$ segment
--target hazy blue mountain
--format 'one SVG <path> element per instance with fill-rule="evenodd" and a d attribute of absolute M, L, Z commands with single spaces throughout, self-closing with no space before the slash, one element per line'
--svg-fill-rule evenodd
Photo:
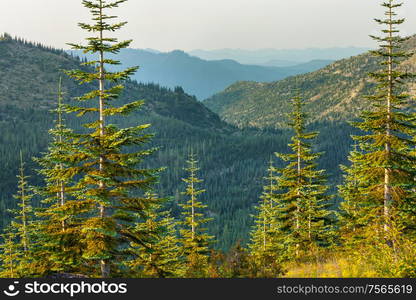
<path fill-rule="evenodd" d="M 122 63 L 121 67 L 140 66 L 140 70 L 134 77 L 138 82 L 147 83 L 156 83 L 169 88 L 173 88 L 177 86 L 183 87 L 184 91 L 189 94 L 194 95 L 200 100 L 207 98 L 223 90 L 228 86 L 238 81 L 245 81 L 270 82 L 283 79 L 289 76 L 312 72 L 325 66 L 331 61 L 316 61 L 299 65 L 287 67 L 272 67 L 266 66 L 244 65 L 232 60 L 228 59 L 212 61 L 207 61 L 178 50 L 166 53 L 161 53 L 154 50 L 126 49 L 116 56 Z M 83 56 L 80 52 L 74 52 L 78 55 Z M 91 55 L 86 58 L 91 59 Z"/>
<path fill-rule="evenodd" d="M 189 53 L 202 59 L 211 60 L 232 59 L 243 64 L 249 64 L 271 66 L 285 67 L 292 66 L 314 60 L 337 60 L 361 54 L 369 50 L 368 48 L 346 47 L 344 48 L 321 48 L 293 49 L 262 49 L 254 50 L 234 49 L 200 50 L 201 49 L 190 51 Z"/>
<path fill-rule="evenodd" d="M 298 65 L 304 63 L 297 61 L 293 61 L 278 59 L 274 59 L 264 62 L 260 62 L 255 64 L 258 65 L 267 66 L 284 67 L 289 67 Z M 251 63 L 246 63 L 249 64 Z"/>

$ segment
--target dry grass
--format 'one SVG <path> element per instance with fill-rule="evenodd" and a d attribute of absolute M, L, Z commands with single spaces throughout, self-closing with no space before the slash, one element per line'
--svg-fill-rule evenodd
<path fill-rule="evenodd" d="M 377 272 L 362 260 L 358 259 L 353 260 L 349 258 L 333 256 L 334 257 L 327 257 L 314 262 L 310 261 L 309 262 L 293 263 L 286 266 L 288 271 L 284 277 L 291 278 L 346 278 L 369 277 L 373 278 L 377 276 Z"/>

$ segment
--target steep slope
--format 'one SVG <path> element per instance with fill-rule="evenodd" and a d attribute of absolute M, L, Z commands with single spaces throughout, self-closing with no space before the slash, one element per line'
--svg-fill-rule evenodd
<path fill-rule="evenodd" d="M 156 83 L 171 88 L 178 86 L 183 87 L 186 92 L 192 95 L 196 95 L 200 100 L 204 99 L 222 90 L 237 81 L 246 80 L 250 80 L 262 82 L 269 82 L 282 79 L 288 76 L 309 72 L 316 70 L 328 64 L 328 62 L 322 61 L 295 66 L 287 67 L 256 66 L 252 65 L 243 65 L 233 60 L 226 59 L 211 61 L 207 61 L 178 50 L 166 53 L 158 53 L 135 49 L 125 49 L 116 56 L 122 63 L 122 67 L 127 67 L 139 65 L 141 70 L 133 77 L 139 82 L 148 83 Z M 70 52 L 91 60 L 90 54 L 86 56 L 80 52 Z"/>
<path fill-rule="evenodd" d="M 363 96 L 370 93 L 373 85 L 368 79 L 368 73 L 376 70 L 380 67 L 377 60 L 368 53 L 350 58 L 338 61 L 320 70 L 310 73 L 287 78 L 273 83 L 239 82 L 229 87 L 225 90 L 204 101 L 205 105 L 221 116 L 223 120 L 241 127 L 251 126 L 260 128 L 271 127 L 277 128 L 285 126 L 287 113 L 290 107 L 289 101 L 298 91 L 308 102 L 306 108 L 314 121 L 342 121 L 350 120 L 358 116 L 359 112 L 368 105 Z M 416 35 L 405 44 L 406 49 L 416 49 Z M 403 63 L 403 67 L 414 68 L 416 57 L 414 57 Z"/>
<path fill-rule="evenodd" d="M 38 44 L 15 40 L 6 35 L 6 39 L 0 42 L 0 79 L 0 87 L 3 92 L 0 95 L 0 106 L 12 106 L 22 109 L 29 108 L 35 110 L 53 109 L 56 96 L 57 83 L 60 76 L 63 80 L 63 90 L 68 97 L 77 96 L 87 91 L 90 87 L 78 85 L 61 71 L 79 68 L 83 69 L 78 59 L 59 50 L 49 48 Z M 138 84 L 129 80 L 122 96 L 121 101 L 139 98 L 145 100 L 145 109 L 156 113 L 162 116 L 171 117 L 200 127 L 220 129 L 226 126 L 217 115 L 198 102 L 195 97 L 188 95 L 179 87 L 174 91 L 151 84 Z"/>

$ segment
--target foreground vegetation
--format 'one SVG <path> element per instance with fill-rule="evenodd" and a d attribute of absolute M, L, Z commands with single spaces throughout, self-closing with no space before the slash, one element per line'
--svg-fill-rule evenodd
<path fill-rule="evenodd" d="M 397 26 L 404 22 L 393 11 L 402 5 L 392 0 L 383 2 L 386 18 L 376 21 L 385 27 L 382 37 L 374 37 L 382 46 L 372 54 L 380 58 L 381 70 L 369 74 L 377 89 L 368 98 L 372 110 L 362 112 L 360 121 L 353 124 L 363 133 L 354 137 L 356 144 L 349 157 L 350 164 L 343 166 L 344 181 L 338 188 L 342 200 L 339 212 L 333 209 L 331 191 L 324 170 L 317 166 L 322 153 L 315 150 L 318 133 L 307 130 L 308 118 L 301 90 L 293 100 L 288 124 L 292 136 L 288 151 L 271 158 L 263 191 L 247 247 L 238 243 L 225 254 L 211 249 L 214 237 L 207 232 L 207 225 L 214 221 L 201 197 L 206 191 L 199 176 L 198 156 L 192 146 L 187 152 L 183 191 L 178 191 L 186 200 L 176 204 L 181 216 L 172 216 L 172 206 L 156 188 L 163 166 L 147 166 L 146 162 L 157 150 L 148 146 L 152 137 L 147 131 L 149 123 L 127 126 L 121 121 L 116 125 L 112 121 L 128 116 L 143 105 L 142 101 L 116 101 L 129 77 L 137 68 L 110 73 L 105 65 L 118 65 L 117 61 L 107 58 L 105 54 L 116 54 L 132 42 L 105 36 L 123 27 L 125 23 L 107 23 L 115 18 L 105 13 L 126 1 L 83 0 L 93 16 L 93 24 L 80 24 L 81 28 L 98 35 L 88 38 L 86 45 L 73 44 L 74 49 L 96 54 L 97 60 L 83 62 L 85 68 L 65 72 L 69 77 L 90 88 L 74 102 L 64 103 L 61 82 L 58 91 L 55 126 L 50 132 L 52 140 L 46 152 L 36 161 L 43 184 L 29 187 L 25 163 L 21 152 L 18 177 L 17 208 L 11 211 L 14 218 L 4 231 L 0 248 L 0 276 L 5 277 L 41 277 L 68 274 L 89 277 L 185 277 L 189 278 L 232 277 L 415 277 L 416 263 L 416 191 L 416 117 L 411 108 L 412 100 L 403 87 L 414 75 L 399 69 L 400 62 L 411 56 L 403 50 L 404 39 L 398 36 Z M 71 128 L 64 119 L 67 114 L 76 116 L 82 126 Z M 36 198 L 41 204 L 34 205 Z M 175 93 L 184 93 L 178 88 Z"/>

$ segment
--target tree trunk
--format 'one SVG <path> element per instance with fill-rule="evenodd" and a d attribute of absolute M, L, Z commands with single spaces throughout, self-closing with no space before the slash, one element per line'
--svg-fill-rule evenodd
<path fill-rule="evenodd" d="M 301 145 L 300 136 L 297 143 L 298 148 L 297 149 L 297 166 L 298 184 L 298 188 L 297 193 L 298 199 L 297 197 L 296 217 L 296 229 L 299 230 L 300 226 L 300 219 L 299 221 L 300 209 L 299 204 L 300 190 L 299 190 L 301 182 L 301 152 L 300 154 L 301 149 Z M 296 256 L 299 256 L 299 248 L 300 246 L 298 242 L 296 245 Z"/>
<path fill-rule="evenodd" d="M 25 190 L 25 186 L 24 167 L 23 160 L 22 151 L 20 151 L 20 155 L 21 165 L 20 169 L 21 191 L 22 212 L 22 228 L 23 234 L 22 238 L 24 254 L 26 257 L 28 250 L 28 243 L 27 222 L 27 217 L 26 212 L 27 206 L 26 208 Z"/>
<path fill-rule="evenodd" d="M 62 118 L 62 113 L 61 109 L 62 105 L 62 86 L 61 79 L 62 81 L 61 77 L 59 82 L 58 101 L 58 126 L 59 130 L 61 130 L 63 125 Z M 65 202 L 65 188 L 64 183 L 61 179 L 59 182 L 60 190 L 58 194 L 58 198 L 61 206 L 64 206 Z M 60 147 L 62 147 L 63 138 L 61 132 L 59 135 L 59 139 Z M 62 231 L 66 231 L 65 230 L 66 225 L 64 220 L 63 219 L 61 223 Z M 59 168 L 62 172 L 63 168 L 63 164 L 61 162 L 59 165 Z"/>
<path fill-rule="evenodd" d="M 191 187 L 192 191 L 191 198 L 191 224 L 192 240 L 196 239 L 195 238 L 195 209 L 194 205 L 195 200 L 194 181 L 195 175 L 192 170 L 191 179 Z"/>
<path fill-rule="evenodd" d="M 103 50 L 100 50 L 99 57 L 100 62 L 99 65 L 99 110 L 100 132 L 100 142 L 101 144 L 105 133 L 104 128 L 105 128 L 104 107 L 104 92 L 105 86 L 104 88 L 105 81 L 104 58 L 104 54 Z M 100 264 L 101 264 L 101 276 L 104 278 L 108 278 L 110 274 L 110 267 L 107 261 L 103 259 Z M 101 152 L 99 159 L 99 169 L 101 175 L 104 171 L 104 158 Z M 106 216 L 106 208 L 102 203 L 99 208 L 100 212 L 100 216 L 103 220 Z M 102 0 L 100 0 L 100 26 L 103 22 L 103 10 L 102 6 L 103 6 Z M 102 44 L 103 42 L 103 31 L 100 27 L 99 37 Z M 104 188 L 104 182 L 100 180 L 99 184 L 99 188 L 102 189 Z"/>
<path fill-rule="evenodd" d="M 386 131 L 387 141 L 385 144 L 386 157 L 386 161 L 389 162 L 391 153 L 391 146 L 389 140 L 391 133 L 391 110 L 393 91 L 393 80 L 392 76 L 393 68 L 392 49 L 393 51 L 392 35 L 393 27 L 390 21 L 389 28 L 389 36 L 388 59 L 388 81 L 387 110 L 387 118 Z M 392 198 L 391 187 L 391 176 L 389 168 L 385 168 L 384 173 L 384 230 L 387 237 L 389 229 L 390 211 L 390 207 Z M 390 6 L 389 11 L 389 18 L 392 22 L 392 9 Z"/>

